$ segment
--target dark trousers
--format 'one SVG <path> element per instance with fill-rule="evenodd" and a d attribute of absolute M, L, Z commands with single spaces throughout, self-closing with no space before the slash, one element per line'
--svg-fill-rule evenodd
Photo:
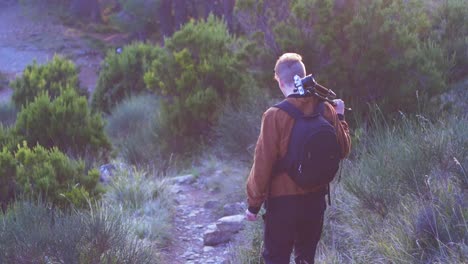
<path fill-rule="evenodd" d="M 263 256 L 266 264 L 289 264 L 291 254 L 294 247 L 295 259 L 296 264 L 313 264 L 315 255 L 316 247 L 320 239 L 322 231 L 324 212 L 326 208 L 325 193 L 320 192 L 304 195 L 284 196 L 271 198 L 267 201 L 266 206 L 264 238 L 264 249 Z"/>

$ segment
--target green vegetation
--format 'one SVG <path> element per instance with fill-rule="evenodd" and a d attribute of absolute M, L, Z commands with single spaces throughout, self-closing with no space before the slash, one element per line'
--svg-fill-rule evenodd
<path fill-rule="evenodd" d="M 49 202 L 60 207 L 66 207 L 71 204 L 78 207 L 83 207 L 87 205 L 87 200 L 91 197 L 99 197 L 101 192 L 97 185 L 99 177 L 99 173 L 95 170 L 86 171 L 84 162 L 72 160 L 55 148 L 48 150 L 40 146 L 30 148 L 23 144 L 13 153 L 4 148 L 0 155 L 0 165 L 2 188 L 2 204 L 6 204 L 11 201 L 14 197 L 29 197 L 35 199 L 39 198 L 44 201 Z"/>
<path fill-rule="evenodd" d="M 280 8 L 266 1 L 251 3 L 246 0 L 237 2 L 239 15 L 247 18 L 244 27 L 253 35 L 257 31 L 264 35 L 264 46 L 279 54 L 292 51 L 302 54 L 309 72 L 313 73 L 318 81 L 335 90 L 348 102 L 354 104 L 354 109 L 363 111 L 365 107 L 358 106 L 377 102 L 386 113 L 400 111 L 415 111 L 418 99 L 427 99 L 446 90 L 449 70 L 453 67 L 452 53 L 448 54 L 442 43 L 430 37 L 431 27 L 438 24 L 427 15 L 423 2 L 418 0 L 406 1 L 393 0 L 385 1 L 356 0 L 352 1 L 318 1 L 310 0 L 292 1 L 289 5 L 283 3 Z M 252 27 L 252 21 L 262 25 L 264 28 Z M 262 10 L 263 16 L 257 16 L 253 10 Z"/>
<path fill-rule="evenodd" d="M 16 107 L 13 103 L 9 103 L 0 102 L 0 124 L 4 125 L 5 126 L 10 126 L 14 124 L 16 120 L 16 116 L 18 111 Z"/>
<path fill-rule="evenodd" d="M 317 255 L 316 263 L 468 263 L 468 237 L 466 193 L 468 182 L 466 91 L 468 68 L 468 7 L 463 0 L 430 1 L 414 0 L 315 0 L 267 1 L 237 0 L 235 12 L 230 9 L 235 1 L 213 1 L 121 0 L 103 0 L 31 1 L 21 0 L 25 4 L 58 13 L 83 30 L 112 30 L 116 24 L 126 37 L 153 41 L 126 45 L 120 54 L 110 50 L 103 62 L 90 110 L 85 92 L 79 88 L 78 70 L 72 62 L 58 56 L 45 65 L 32 64 L 10 85 L 14 89 L 13 103 L 0 103 L 0 200 L 4 214 L 0 214 L 0 263 L 152 263 L 161 261 L 148 244 L 164 248 L 171 239 L 173 202 L 164 179 L 156 178 L 153 174 L 167 174 L 168 167 L 179 161 L 198 165 L 187 169 L 203 179 L 203 186 L 211 191 L 222 193 L 232 199 L 243 199 L 244 169 L 250 166 L 262 114 L 276 99 L 271 97 L 281 95 L 273 78 L 273 66 L 278 56 L 285 52 L 296 52 L 302 55 L 307 69 L 321 83 L 331 88 L 353 108 L 356 126 L 352 125 L 353 151 L 349 159 L 343 162 L 343 179 L 332 194 L 333 206 L 327 210 L 324 233 Z M 262 234 L 261 222 L 244 229 L 240 244 L 232 248 L 232 263 L 261 263 Z M 92 169 L 98 162 L 109 162 L 111 148 L 124 169 L 115 173 L 104 190 L 98 183 L 99 173 Z M 228 169 L 211 155 L 249 162 Z M 86 36 L 111 46 L 104 37 L 88 32 Z M 138 168 L 150 168 L 150 173 L 129 169 L 126 163 Z M 70 12 L 88 21 L 77 22 Z M 0 73 L 0 89 L 7 78 Z M 379 111 L 369 110 L 374 103 Z M 99 24 L 83 26 L 91 21 Z"/>
<path fill-rule="evenodd" d="M 151 69 L 144 75 L 147 86 L 165 99 L 161 101 L 161 128 L 162 146 L 166 151 L 179 153 L 192 149 L 198 144 L 206 139 L 211 127 L 217 120 L 220 114 L 222 104 L 228 99 L 236 102 L 248 84 L 248 76 L 238 73 L 243 71 L 243 65 L 238 57 L 239 51 L 235 49 L 236 39 L 229 34 L 225 24 L 211 15 L 206 22 L 191 22 L 187 24 L 170 38 L 166 39 L 165 47 L 159 58 L 152 62 Z"/>
<path fill-rule="evenodd" d="M 30 146 L 38 144 L 47 148 L 58 147 L 61 151 L 69 153 L 73 156 L 84 157 L 87 155 L 100 159 L 106 159 L 110 153 L 111 146 L 104 132 L 104 125 L 100 116 L 96 114 L 91 114 L 89 110 L 86 98 L 77 95 L 73 89 L 64 89 L 62 94 L 52 101 L 46 92 L 36 97 L 34 101 L 22 109 L 18 116 L 15 128 L 15 133 L 25 139 Z"/>
<path fill-rule="evenodd" d="M 154 60 L 159 58 L 161 52 L 160 48 L 149 44 L 139 43 L 135 43 L 124 47 L 122 53 L 118 54 L 114 52 L 109 52 L 106 57 L 103 63 L 103 68 L 100 73 L 96 89 L 93 94 L 92 105 L 93 109 L 109 113 L 113 107 L 123 100 L 128 97 L 137 95 L 142 93 L 146 88 L 143 77 L 149 65 Z"/>
<path fill-rule="evenodd" d="M 53 209 L 42 203 L 18 202 L 14 207 L 10 208 L 6 214 L 0 214 L 0 220 L 2 224 L 0 228 L 0 263 L 68 263 L 72 264 L 95 263 L 115 263 L 148 264 L 158 262 L 159 257 L 150 246 L 143 243 L 135 238 L 129 225 L 123 217 L 110 211 L 98 206 L 83 211 L 77 210 L 66 213 Z"/>
<path fill-rule="evenodd" d="M 450 79 L 455 80 L 468 76 L 468 52 L 466 48 L 468 45 L 468 39 L 466 36 L 468 32 L 468 7 L 463 0 L 449 0 L 443 2 L 439 8 L 435 12 L 433 21 L 433 39 L 443 47 L 447 56 L 453 58 L 454 63 L 450 70 Z"/>
<path fill-rule="evenodd" d="M 147 165 L 156 165 L 161 158 L 161 155 L 159 147 L 160 143 L 157 136 L 157 132 L 159 123 L 157 114 L 159 110 L 158 100 L 152 95 L 141 95 L 126 99 L 114 108 L 107 120 L 107 125 L 105 129 L 113 144 L 117 149 L 121 157 L 124 161 L 136 166 Z"/>
<path fill-rule="evenodd" d="M 166 246 L 171 239 L 172 218 L 173 198 L 168 189 L 168 185 L 165 180 L 156 179 L 144 172 L 139 170 L 127 170 L 129 171 L 120 170 L 115 175 L 109 185 L 106 189 L 106 193 L 103 198 L 103 203 L 114 211 L 118 211 L 124 218 L 128 220 L 132 230 L 138 239 L 147 239 L 161 246 Z"/>
<path fill-rule="evenodd" d="M 24 106 L 33 101 L 35 97 L 46 92 L 47 92 L 51 99 L 54 99 L 60 95 L 64 89 L 72 88 L 80 95 L 86 95 L 86 92 L 79 88 L 78 76 L 78 72 L 73 62 L 58 56 L 54 56 L 54 58 L 48 63 L 44 65 L 39 65 L 35 62 L 31 65 L 27 66 L 22 75 L 11 83 L 11 86 L 14 90 L 12 101 L 19 107 Z"/>

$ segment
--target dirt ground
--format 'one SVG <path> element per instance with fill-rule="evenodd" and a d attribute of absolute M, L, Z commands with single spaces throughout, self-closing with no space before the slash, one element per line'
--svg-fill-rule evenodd
<path fill-rule="evenodd" d="M 80 85 L 87 88 L 91 93 L 94 89 L 97 81 L 100 64 L 103 59 L 102 51 L 98 50 L 93 46 L 86 33 L 70 27 L 64 26 L 59 19 L 51 14 L 46 10 L 39 10 L 29 7 L 18 5 L 11 5 L 5 4 L 0 7 L 0 73 L 10 81 L 21 74 L 25 67 L 35 61 L 40 64 L 46 63 L 56 54 L 63 56 L 72 60 L 76 64 L 80 71 L 79 75 Z M 0 87 L 0 101 L 8 101 L 12 93 L 11 89 L 7 87 Z M 101 36 L 104 39 L 108 36 Z"/>

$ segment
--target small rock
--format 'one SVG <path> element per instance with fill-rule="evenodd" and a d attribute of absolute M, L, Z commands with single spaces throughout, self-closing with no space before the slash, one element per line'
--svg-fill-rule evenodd
<path fill-rule="evenodd" d="M 204 246 L 214 246 L 220 244 L 225 243 L 231 240 L 235 233 L 239 232 L 240 230 L 244 228 L 244 215 L 236 215 L 224 217 L 220 219 L 214 224 L 209 225 L 203 235 Z"/>
<path fill-rule="evenodd" d="M 234 215 L 232 216 L 227 216 L 220 219 L 216 222 L 216 226 L 221 230 L 223 231 L 235 233 L 239 232 L 244 226 L 244 219 L 245 219 L 244 215 Z"/>
<path fill-rule="evenodd" d="M 171 178 L 169 180 L 170 183 L 182 185 L 185 184 L 191 184 L 195 182 L 196 178 L 194 175 L 190 174 L 187 175 L 179 176 Z"/>

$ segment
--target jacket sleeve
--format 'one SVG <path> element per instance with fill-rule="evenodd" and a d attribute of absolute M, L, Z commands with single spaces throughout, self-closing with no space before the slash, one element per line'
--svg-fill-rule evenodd
<path fill-rule="evenodd" d="M 338 142 L 340 144 L 342 152 L 342 158 L 344 158 L 348 156 L 350 152 L 351 148 L 351 140 L 349 132 L 349 127 L 347 123 L 344 119 L 344 116 L 339 117 L 336 112 L 332 105 L 328 103 L 325 103 L 326 107 L 326 109 L 324 113 L 325 118 L 329 120 L 336 130 Z"/>
<path fill-rule="evenodd" d="M 247 191 L 249 211 L 256 214 L 260 209 L 263 203 L 267 197 L 273 171 L 273 167 L 278 158 L 279 148 L 279 133 L 276 122 L 274 117 L 275 111 L 271 108 L 263 114 L 260 134 L 258 138 L 255 150 L 254 161 L 247 182 L 246 191 Z"/>

